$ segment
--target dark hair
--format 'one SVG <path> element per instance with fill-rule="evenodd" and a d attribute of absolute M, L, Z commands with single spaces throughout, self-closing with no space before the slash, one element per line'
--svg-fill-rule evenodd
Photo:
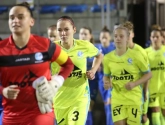
<path fill-rule="evenodd" d="M 102 30 L 100 31 L 103 32 L 108 32 L 110 35 L 110 31 L 107 26 L 104 26 Z"/>
<path fill-rule="evenodd" d="M 47 29 L 52 29 L 53 30 L 57 28 L 57 25 L 55 23 L 54 25 L 50 25 Z"/>
<path fill-rule="evenodd" d="M 64 16 L 60 17 L 57 21 L 57 22 L 61 20 L 68 20 L 73 26 L 74 28 L 75 26 L 75 24 L 72 18 L 68 16 Z"/>
<path fill-rule="evenodd" d="M 30 10 L 30 6 L 29 3 L 25 2 L 24 2 L 17 4 L 13 6 L 12 7 L 12 8 L 16 6 L 25 7 L 29 12 L 31 17 L 33 18 L 33 14 L 31 8 Z"/>
<path fill-rule="evenodd" d="M 93 45 L 95 43 L 92 33 L 92 29 L 89 27 L 85 26 L 81 28 L 86 29 L 87 29 L 91 35 L 91 37 L 90 41 Z"/>
<path fill-rule="evenodd" d="M 0 42 L 2 40 L 1 36 L 0 38 Z"/>

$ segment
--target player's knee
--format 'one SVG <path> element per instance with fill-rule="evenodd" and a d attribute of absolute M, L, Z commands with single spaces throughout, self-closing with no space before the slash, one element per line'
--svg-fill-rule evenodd
<path fill-rule="evenodd" d="M 152 112 L 160 112 L 160 108 L 158 107 L 153 107 L 151 108 Z"/>

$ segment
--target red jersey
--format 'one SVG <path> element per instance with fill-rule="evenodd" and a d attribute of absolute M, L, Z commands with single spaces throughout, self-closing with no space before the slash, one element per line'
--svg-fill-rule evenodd
<path fill-rule="evenodd" d="M 9 123 L 15 123 L 19 121 L 26 121 L 34 119 L 36 116 L 41 114 L 39 110 L 38 105 L 35 94 L 35 90 L 32 86 L 32 82 L 37 78 L 41 76 L 45 76 L 49 81 L 51 77 L 50 64 L 50 62 L 54 61 L 59 62 L 59 64 L 63 66 L 63 69 L 60 74 L 65 78 L 69 75 L 73 68 L 73 64 L 67 56 L 63 56 L 66 54 L 61 54 L 59 53 L 63 53 L 60 47 L 46 38 L 35 35 L 31 35 L 28 44 L 23 48 L 19 49 L 15 44 L 13 41 L 12 36 L 0 42 L 0 81 L 3 87 L 6 87 L 10 85 L 18 85 L 20 90 L 20 92 L 15 100 L 8 99 L 4 97 L 3 100 L 4 113 L 4 117 L 3 121 Z M 63 71 L 65 67 L 67 70 Z"/>

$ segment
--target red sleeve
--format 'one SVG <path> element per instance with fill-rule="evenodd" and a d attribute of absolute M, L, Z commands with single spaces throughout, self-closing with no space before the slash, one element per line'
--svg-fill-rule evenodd
<path fill-rule="evenodd" d="M 2 95 L 3 88 L 4 87 L 0 86 L 0 95 Z"/>
<path fill-rule="evenodd" d="M 54 61 L 60 65 L 61 66 L 61 70 L 59 74 L 59 75 L 63 76 L 64 80 L 65 79 L 69 76 L 72 71 L 74 67 L 74 66 L 71 60 L 68 56 L 66 52 L 62 50 L 60 46 L 56 44 L 51 42 L 50 45 L 49 49 L 48 51 L 51 58 L 51 62 L 55 62 Z"/>
<path fill-rule="evenodd" d="M 59 75 L 63 76 L 65 80 L 68 76 L 69 76 L 72 71 L 74 67 L 74 66 L 70 58 L 68 57 L 67 61 L 62 65 L 61 64 L 61 69 Z"/>

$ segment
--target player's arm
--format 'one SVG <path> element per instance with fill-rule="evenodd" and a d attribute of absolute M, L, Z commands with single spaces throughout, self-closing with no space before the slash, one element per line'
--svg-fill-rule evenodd
<path fill-rule="evenodd" d="M 143 88 L 144 100 L 145 102 L 147 99 L 147 95 L 149 83 L 149 79 L 148 81 L 144 83 Z"/>
<path fill-rule="evenodd" d="M 92 80 L 95 78 L 96 77 L 94 77 L 96 72 L 100 66 L 101 63 L 103 58 L 103 54 L 101 52 L 96 56 L 94 57 L 96 58 L 94 58 L 91 70 L 87 71 L 87 77 Z"/>
<path fill-rule="evenodd" d="M 136 81 L 127 83 L 125 86 L 127 90 L 130 90 L 139 85 L 147 82 L 152 76 L 152 74 L 149 68 L 148 63 L 144 58 L 142 55 L 138 55 L 140 56 L 136 59 L 139 59 L 135 61 L 137 61 L 136 64 L 141 72 L 142 73 L 143 73 L 142 77 Z"/>
<path fill-rule="evenodd" d="M 104 85 L 104 89 L 107 90 L 111 88 L 112 87 L 112 83 L 110 79 L 110 77 L 104 75 L 103 79 Z"/>
<path fill-rule="evenodd" d="M 66 52 L 61 49 L 61 47 L 54 43 L 50 43 L 53 45 L 51 46 L 55 46 L 55 49 L 53 55 L 52 53 L 51 61 L 54 62 L 54 61 L 58 63 L 61 67 L 61 69 L 58 75 L 62 76 L 65 80 L 68 76 L 69 76 L 72 71 L 74 67 L 74 66 L 71 60 L 68 56 Z"/>
<path fill-rule="evenodd" d="M 50 42 L 50 46 L 48 50 L 49 56 L 51 61 L 54 62 L 54 61 L 58 63 L 62 68 L 59 74 L 57 75 L 52 76 L 51 80 L 48 81 L 45 76 L 42 76 L 36 79 L 33 83 L 33 87 L 37 89 L 35 90 L 39 92 L 37 100 L 38 99 L 40 101 L 42 97 L 42 99 L 51 100 L 51 102 L 53 98 L 57 92 L 59 88 L 63 85 L 64 79 L 65 79 L 69 76 L 73 69 L 73 64 L 71 60 L 66 53 L 62 50 L 60 46 L 59 46 L 54 43 Z M 43 102 L 44 104 L 44 101 Z"/>
<path fill-rule="evenodd" d="M 103 58 L 103 54 L 92 44 L 89 42 L 87 43 L 88 51 L 88 57 L 93 57 L 94 56 L 95 57 L 93 61 L 93 63 L 91 69 L 92 70 L 87 71 L 87 75 L 88 79 L 93 80 L 95 78 L 95 74 L 99 67 L 101 63 Z"/>
<path fill-rule="evenodd" d="M 112 87 L 112 83 L 110 77 L 111 72 L 110 71 L 110 67 L 108 65 L 109 61 L 107 56 L 104 56 L 102 64 L 103 64 L 103 69 L 104 75 L 103 79 L 104 85 L 104 89 L 107 90 L 111 88 Z"/>

